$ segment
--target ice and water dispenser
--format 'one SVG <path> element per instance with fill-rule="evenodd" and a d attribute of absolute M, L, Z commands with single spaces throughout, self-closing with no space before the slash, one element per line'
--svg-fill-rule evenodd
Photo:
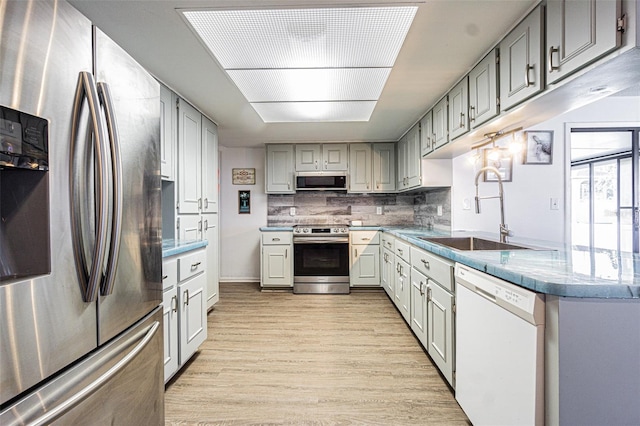
<path fill-rule="evenodd" d="M 49 189 L 48 120 L 8 108 L 0 105 L 0 281 L 22 278 L 49 273 L 51 270 L 50 259 Z"/>

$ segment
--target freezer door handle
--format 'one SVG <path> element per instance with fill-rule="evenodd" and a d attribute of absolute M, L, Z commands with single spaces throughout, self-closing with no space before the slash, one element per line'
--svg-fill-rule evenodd
<path fill-rule="evenodd" d="M 95 302 L 100 284 L 105 257 L 108 228 L 107 220 L 108 210 L 108 195 L 105 187 L 108 179 L 108 172 L 105 166 L 106 154 L 104 130 L 99 115 L 99 101 L 96 87 L 92 74 L 88 72 L 80 72 L 74 101 L 70 148 L 70 195 L 72 236 L 76 269 L 84 302 Z M 95 170 L 91 164 L 87 164 L 87 146 L 79 142 L 82 111 L 85 98 L 88 105 L 90 116 L 90 124 L 94 139 Z M 83 229 L 91 229 L 90 224 L 83 224 L 83 211 L 85 216 L 95 216 L 95 234 L 88 240 L 93 240 L 94 246 L 90 253 L 86 250 Z M 87 187 L 87 180 L 82 173 L 88 173 L 91 169 L 95 171 L 96 181 L 95 188 Z M 95 212 L 88 212 L 92 208 L 91 203 L 87 201 L 88 194 L 95 194 Z M 91 259 L 87 259 L 88 254 L 92 255 Z"/>
<path fill-rule="evenodd" d="M 143 351 L 156 334 L 160 326 L 160 321 L 155 321 L 148 327 L 143 329 L 129 338 L 124 344 L 114 348 L 114 352 L 124 351 L 132 345 L 135 341 L 141 340 L 134 348 L 115 364 L 89 384 L 60 404 L 54 407 L 39 417 L 28 424 L 35 425 L 47 425 L 59 418 L 93 394 L 109 381 L 122 370 Z M 70 388 L 86 378 L 94 370 L 101 367 L 99 364 L 95 369 L 90 369 L 83 377 L 79 377 L 67 384 Z M 49 405 L 54 402 L 57 396 L 66 392 L 62 390 L 59 392 L 54 392 L 51 396 L 53 400 L 42 402 L 42 405 Z M 105 357 L 104 363 L 108 363 L 114 357 L 119 355 L 116 353 L 112 356 Z"/>
<path fill-rule="evenodd" d="M 122 164 L 120 152 L 120 147 L 118 131 L 111 93 L 107 84 L 103 82 L 98 82 L 97 87 L 100 102 L 103 106 L 106 119 L 109 145 L 108 150 L 111 156 L 111 173 L 112 203 L 110 211 L 111 215 L 111 234 L 105 275 L 101 288 L 101 295 L 105 296 L 112 294 L 115 281 L 115 276 L 119 254 L 122 229 Z"/>

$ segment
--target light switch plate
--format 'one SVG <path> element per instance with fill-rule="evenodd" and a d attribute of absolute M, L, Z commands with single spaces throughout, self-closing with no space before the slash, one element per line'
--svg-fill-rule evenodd
<path fill-rule="evenodd" d="M 559 202 L 558 198 L 551 198 L 550 201 L 550 210 L 559 210 Z"/>
<path fill-rule="evenodd" d="M 294 207 L 290 207 L 290 216 L 295 216 L 296 212 L 296 208 Z"/>
<path fill-rule="evenodd" d="M 376 214 L 378 215 L 382 215 L 382 208 L 381 206 L 377 206 L 376 209 Z"/>
<path fill-rule="evenodd" d="M 443 214 L 443 206 L 441 205 L 437 205 L 437 216 L 442 216 Z"/>

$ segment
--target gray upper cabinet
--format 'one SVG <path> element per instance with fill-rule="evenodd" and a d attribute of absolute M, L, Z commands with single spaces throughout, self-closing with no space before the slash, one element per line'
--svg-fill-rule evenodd
<path fill-rule="evenodd" d="M 266 150 L 266 193 L 295 193 L 294 176 L 294 167 L 295 163 L 294 156 L 294 146 L 289 144 L 278 144 L 276 145 L 267 145 Z"/>
<path fill-rule="evenodd" d="M 582 1 L 568 0 L 547 0 L 546 48 L 547 58 L 547 84 L 555 83 L 590 62 L 617 48 L 621 43 L 621 34 L 617 29 L 617 19 L 620 14 L 621 0 L 586 0 Z"/>
<path fill-rule="evenodd" d="M 295 146 L 296 158 L 296 171 L 346 171 L 348 168 L 348 144 L 299 144 Z"/>
<path fill-rule="evenodd" d="M 176 136 L 177 120 L 176 95 L 162 84 L 160 90 L 161 127 L 161 135 L 160 139 L 161 147 L 161 176 L 163 180 L 168 180 L 173 181 L 175 178 Z"/>
<path fill-rule="evenodd" d="M 398 143 L 398 170 L 397 189 L 400 191 L 418 187 L 421 183 L 420 129 L 419 124 L 413 127 Z"/>
<path fill-rule="evenodd" d="M 505 111 L 543 90 L 544 63 L 542 46 L 543 11 L 542 6 L 538 6 L 502 40 L 499 46 L 500 56 L 500 108 Z M 476 125 L 475 121 L 472 125 Z"/>
<path fill-rule="evenodd" d="M 431 110 L 421 119 L 420 123 L 421 131 L 420 135 L 421 147 L 421 155 L 425 156 L 432 152 L 434 148 L 435 144 L 433 127 L 432 110 Z"/>
<path fill-rule="evenodd" d="M 349 144 L 350 165 L 349 178 L 349 188 L 350 192 L 357 192 L 364 193 L 372 191 L 372 152 L 370 144 L 367 143 Z"/>
<path fill-rule="evenodd" d="M 449 138 L 452 140 L 468 132 L 469 128 L 468 121 L 468 116 L 467 112 L 469 107 L 469 99 L 468 90 L 469 88 L 467 75 L 448 93 Z"/>
<path fill-rule="evenodd" d="M 296 145 L 295 149 L 296 161 L 295 165 L 296 171 L 318 171 L 322 170 L 322 159 L 321 157 L 322 153 L 320 144 L 306 144 L 302 145 Z"/>
<path fill-rule="evenodd" d="M 396 145 L 395 143 L 376 143 L 372 145 L 373 179 L 373 192 L 392 192 L 396 190 L 395 181 L 396 183 L 396 159 L 395 155 Z"/>
<path fill-rule="evenodd" d="M 497 73 L 497 52 L 494 48 L 478 65 L 475 66 L 469 74 L 469 120 L 471 127 L 475 128 L 494 117 L 498 114 Z"/>
<path fill-rule="evenodd" d="M 202 161 L 201 138 L 202 117 L 199 111 L 180 98 L 178 102 L 179 116 L 178 155 L 178 214 L 199 214 L 202 200 Z"/>
<path fill-rule="evenodd" d="M 434 150 L 448 143 L 449 142 L 447 101 L 448 102 L 447 96 L 446 96 L 438 102 L 432 109 L 432 123 L 433 137 L 432 142 L 434 145 Z"/>

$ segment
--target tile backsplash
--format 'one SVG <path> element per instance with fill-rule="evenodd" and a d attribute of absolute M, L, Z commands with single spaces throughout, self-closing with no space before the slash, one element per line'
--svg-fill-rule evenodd
<path fill-rule="evenodd" d="M 426 192 L 405 194 L 353 194 L 330 191 L 313 191 L 282 195 L 268 195 L 268 226 L 291 226 L 301 224 L 348 224 L 353 220 L 361 220 L 364 226 L 371 225 L 415 225 L 426 226 L 430 216 L 434 216 L 433 223 L 438 227 L 449 227 L 451 222 L 450 199 L 450 188 L 444 188 Z M 443 216 L 437 216 L 437 205 L 443 205 Z M 291 207 L 295 207 L 295 216 L 290 215 Z M 376 214 L 379 207 L 382 214 Z"/>

